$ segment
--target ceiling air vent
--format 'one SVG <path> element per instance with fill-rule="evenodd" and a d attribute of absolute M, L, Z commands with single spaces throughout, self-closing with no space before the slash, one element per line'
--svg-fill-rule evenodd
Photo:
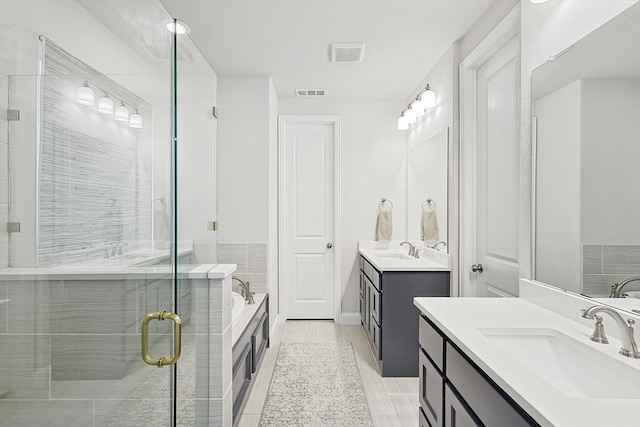
<path fill-rule="evenodd" d="M 296 89 L 296 95 L 299 97 L 322 97 L 326 96 L 326 90 L 324 89 Z"/>
<path fill-rule="evenodd" d="M 365 43 L 332 43 L 330 51 L 331 58 L 331 62 L 338 63 L 357 63 L 362 62 L 364 53 Z"/>

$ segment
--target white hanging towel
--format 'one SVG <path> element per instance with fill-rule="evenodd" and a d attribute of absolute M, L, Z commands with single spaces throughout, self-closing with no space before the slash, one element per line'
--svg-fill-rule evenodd
<path fill-rule="evenodd" d="M 438 231 L 437 218 L 435 208 L 431 210 L 425 209 L 424 204 L 423 204 L 421 220 L 421 232 L 422 238 L 425 243 L 435 242 L 438 241 Z"/>
<path fill-rule="evenodd" d="M 380 203 L 378 211 L 378 215 L 376 227 L 376 240 L 381 241 L 390 241 L 393 233 L 392 212 L 391 208 L 385 210 L 383 205 L 386 200 L 384 198 Z"/>

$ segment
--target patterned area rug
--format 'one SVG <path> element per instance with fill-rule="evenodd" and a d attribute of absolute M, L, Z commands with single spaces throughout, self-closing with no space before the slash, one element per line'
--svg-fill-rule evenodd
<path fill-rule="evenodd" d="M 322 344 L 315 343 L 281 343 L 270 386 L 259 426 L 266 427 L 299 426 L 323 426 L 373 426 L 351 343 Z"/>

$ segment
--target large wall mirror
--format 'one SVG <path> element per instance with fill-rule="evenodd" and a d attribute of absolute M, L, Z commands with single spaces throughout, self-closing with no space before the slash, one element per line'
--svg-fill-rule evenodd
<path fill-rule="evenodd" d="M 619 294 L 628 298 L 617 300 L 610 299 L 612 285 L 633 278 L 640 278 L 640 3 L 637 3 L 533 72 L 532 97 L 535 152 L 534 253 L 535 280 L 594 298 L 600 298 L 621 308 L 640 310 L 640 280 L 628 283 Z"/>
<path fill-rule="evenodd" d="M 444 128 L 432 136 L 409 147 L 408 153 L 407 210 L 407 238 L 411 241 L 423 241 L 426 245 L 436 247 L 439 251 L 448 253 L 448 201 L 447 197 L 448 183 L 448 150 L 449 132 L 448 128 Z"/>

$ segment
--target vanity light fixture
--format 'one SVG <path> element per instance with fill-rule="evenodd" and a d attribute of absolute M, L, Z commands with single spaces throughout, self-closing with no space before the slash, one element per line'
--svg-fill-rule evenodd
<path fill-rule="evenodd" d="M 76 98 L 77 102 L 83 105 L 94 105 L 95 101 L 95 92 L 89 87 L 88 82 L 85 82 L 83 86 L 77 89 Z"/>
<path fill-rule="evenodd" d="M 143 127 L 143 120 L 141 115 L 139 115 L 137 110 L 136 109 L 134 113 L 130 115 L 129 120 L 129 125 L 132 129 L 133 128 L 139 129 Z"/>
<path fill-rule="evenodd" d="M 129 121 L 129 112 L 128 108 L 123 104 L 125 103 L 121 103 L 115 110 L 115 120 L 120 121 Z"/>
<path fill-rule="evenodd" d="M 404 130 L 408 129 L 408 125 L 415 123 L 417 119 L 425 114 L 425 110 L 434 107 L 436 104 L 436 96 L 434 91 L 430 87 L 428 83 L 423 91 L 422 90 L 403 112 L 398 120 L 398 130 Z"/>
<path fill-rule="evenodd" d="M 114 110 L 114 103 L 112 99 L 105 93 L 103 97 L 101 97 L 98 101 L 98 112 L 102 113 L 103 114 L 113 114 Z"/>

